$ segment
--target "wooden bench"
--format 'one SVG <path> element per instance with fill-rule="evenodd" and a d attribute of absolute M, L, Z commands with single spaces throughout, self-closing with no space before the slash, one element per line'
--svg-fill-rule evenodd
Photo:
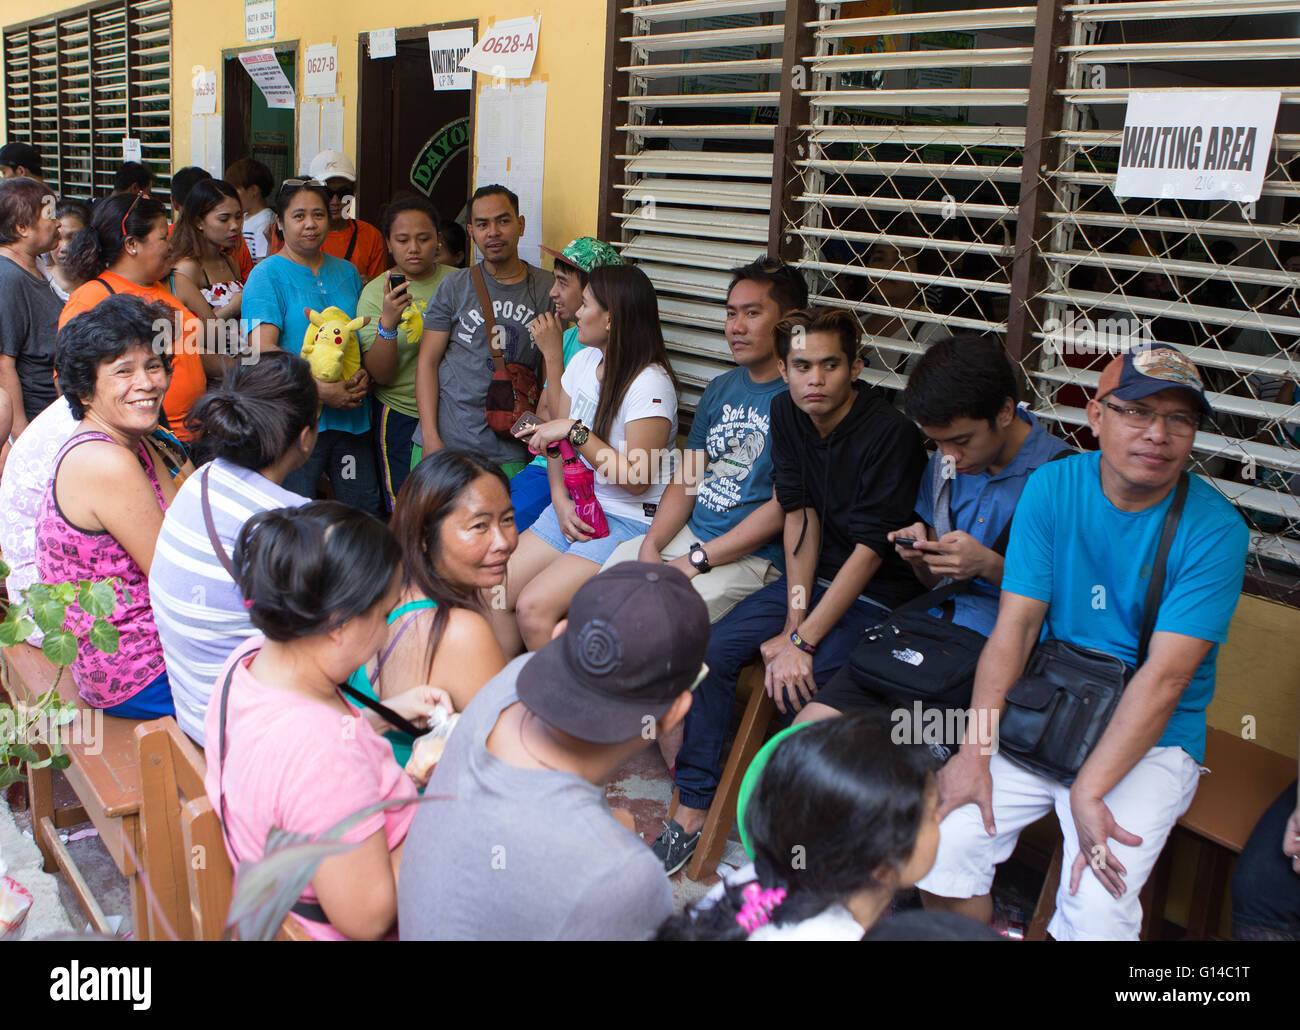
<path fill-rule="evenodd" d="M 131 899 L 132 925 L 137 938 L 145 939 L 144 902 L 136 861 L 143 848 L 139 814 L 141 800 L 133 731 L 136 721 L 107 716 L 87 705 L 78 695 L 69 670 L 59 682 L 59 698 L 76 704 L 81 711 L 78 723 L 62 728 L 63 747 L 72 761 L 64 773 L 80 804 L 55 806 L 52 768 L 27 771 L 34 838 L 42 854 L 45 872 L 62 871 L 97 934 L 112 935 L 110 924 L 83 875 L 60 839 L 58 831 L 90 820 L 128 885 Z M 2 658 L 5 689 L 15 701 L 33 705 L 54 684 L 58 669 L 34 646 L 23 644 L 4 649 Z"/>
<path fill-rule="evenodd" d="M 745 707 L 695 851 L 686 869 L 686 877 L 697 881 L 715 873 L 735 821 L 740 784 L 746 771 L 764 742 L 776 707 L 764 688 L 764 666 L 760 661 L 744 666 L 737 682 L 737 699 L 745 699 Z M 674 791 L 673 806 L 675 810 L 677 796 Z"/>
<path fill-rule="evenodd" d="M 1197 849 L 1196 872 L 1187 929 L 1187 939 L 1198 940 L 1214 938 L 1222 908 L 1233 854 L 1240 854 L 1260 817 L 1297 775 L 1297 761 L 1229 733 L 1211 728 L 1208 732 L 1204 765 L 1211 771 L 1201 776 L 1195 798 L 1186 813 L 1180 818 L 1142 892 L 1143 917 L 1142 940 L 1158 939 L 1163 926 L 1173 848 L 1170 843 L 1180 834 L 1195 841 Z M 1054 908 L 1062 870 L 1062 846 L 1059 841 L 1026 939 L 1043 939 Z"/>
<path fill-rule="evenodd" d="M 154 939 L 223 940 L 233 887 L 233 872 L 225 847 L 220 822 L 204 790 L 205 757 L 170 716 L 134 726 L 142 795 L 141 824 L 145 843 L 141 859 L 150 936 Z M 299 922 L 291 915 L 286 918 L 277 940 L 311 940 Z"/>

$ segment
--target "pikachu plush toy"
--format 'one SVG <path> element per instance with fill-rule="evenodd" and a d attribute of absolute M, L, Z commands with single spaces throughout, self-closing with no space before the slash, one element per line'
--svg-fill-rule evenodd
<path fill-rule="evenodd" d="M 313 376 L 323 382 L 337 382 L 349 379 L 357 373 L 361 366 L 360 350 L 356 332 L 366 321 L 363 317 L 351 318 L 341 309 L 331 306 L 320 312 L 309 310 L 310 323 L 305 334 L 301 354 L 302 358 L 309 362 Z"/>

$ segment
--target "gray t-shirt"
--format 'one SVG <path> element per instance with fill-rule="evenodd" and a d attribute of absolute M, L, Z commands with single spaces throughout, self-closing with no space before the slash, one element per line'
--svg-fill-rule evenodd
<path fill-rule="evenodd" d="M 420 805 L 405 842 L 399 888 L 399 932 L 402 939 L 519 939 L 523 940 L 642 939 L 652 935 L 673 910 L 670 884 L 648 846 L 613 819 L 601 788 L 570 773 L 517 768 L 489 753 L 484 744 L 501 711 L 516 701 L 515 682 L 521 666 L 532 656 L 523 655 L 513 661 L 475 696 L 455 728 L 425 793 L 452 798 Z"/>
<path fill-rule="evenodd" d="M 53 379 L 53 360 L 56 346 L 57 324 L 63 304 L 54 294 L 46 280 L 33 276 L 12 260 L 0 257 L 0 296 L 5 300 L 0 305 L 0 353 L 15 359 L 15 368 L 21 389 L 23 406 L 27 420 L 32 420 L 54 400 L 56 395 Z"/>
<path fill-rule="evenodd" d="M 425 313 L 425 328 L 449 333 L 448 345 L 439 369 L 438 435 L 446 447 L 467 450 L 497 464 L 531 461 L 532 456 L 524 444 L 498 436 L 486 423 L 485 402 L 495 370 L 486 323 L 469 268 L 456 270 L 439 284 Z M 528 265 L 526 277 L 518 283 L 502 285 L 485 272 L 485 279 L 496 323 L 504 332 L 504 360 L 526 365 L 537 374 L 539 383 L 545 378 L 543 358 L 526 327 L 540 312 L 555 310 L 549 292 L 553 282 L 552 273 Z"/>

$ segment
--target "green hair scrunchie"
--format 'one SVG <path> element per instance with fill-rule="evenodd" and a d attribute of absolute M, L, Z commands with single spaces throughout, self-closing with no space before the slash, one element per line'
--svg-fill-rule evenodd
<path fill-rule="evenodd" d="M 775 749 L 790 735 L 813 724 L 813 722 L 792 725 L 781 730 L 763 745 L 754 757 L 741 782 L 737 802 L 737 820 L 741 842 L 750 859 L 754 859 L 754 850 L 749 840 L 745 820 L 745 813 L 751 795 L 760 778 L 767 763 Z"/>

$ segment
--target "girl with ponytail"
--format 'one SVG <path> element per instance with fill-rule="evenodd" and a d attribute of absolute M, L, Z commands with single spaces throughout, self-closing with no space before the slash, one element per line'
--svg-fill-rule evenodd
<path fill-rule="evenodd" d="M 231 558 L 249 620 L 259 634 L 240 644 L 218 674 L 205 722 L 207 768 L 205 788 L 222 820 L 227 850 L 234 865 L 262 857 L 271 827 L 315 837 L 368 806 L 391 801 L 391 806 L 357 821 L 341 838 L 356 847 L 323 861 L 292 910 L 310 935 L 322 940 L 391 938 L 395 930 L 398 872 L 404 839 L 414 814 L 415 785 L 393 759 L 390 747 L 376 731 L 384 722 L 368 709 L 363 717 L 339 689 L 350 673 L 379 651 L 401 584 L 400 550 L 391 533 L 377 519 L 345 504 L 328 501 L 258 512 L 240 529 Z M 404 720 L 423 726 L 437 705 L 451 710 L 446 692 L 421 685 L 388 700 L 388 707 Z"/>
<path fill-rule="evenodd" d="M 303 464 L 315 443 L 318 401 L 315 382 L 306 361 L 285 351 L 264 354 L 257 364 L 234 366 L 219 387 L 203 397 L 195 406 L 189 422 L 199 460 L 212 459 L 183 486 L 163 520 L 150 577 L 155 620 L 169 672 L 177 719 L 182 729 L 201 745 L 204 741 L 203 721 L 214 679 L 233 649 L 255 633 L 228 562 L 240 529 L 258 511 L 303 505 L 308 499 L 283 488 L 284 477 Z"/>
<path fill-rule="evenodd" d="M 742 841 L 754 862 L 726 883 L 718 885 L 694 910 L 670 919 L 659 929 L 658 940 L 858 940 L 888 911 L 895 892 L 913 886 L 932 866 L 938 845 L 937 788 L 927 750 L 892 742 L 889 716 L 883 709 L 862 711 L 841 718 L 796 725 L 778 734 L 759 752 L 742 782 L 738 807 Z"/>

